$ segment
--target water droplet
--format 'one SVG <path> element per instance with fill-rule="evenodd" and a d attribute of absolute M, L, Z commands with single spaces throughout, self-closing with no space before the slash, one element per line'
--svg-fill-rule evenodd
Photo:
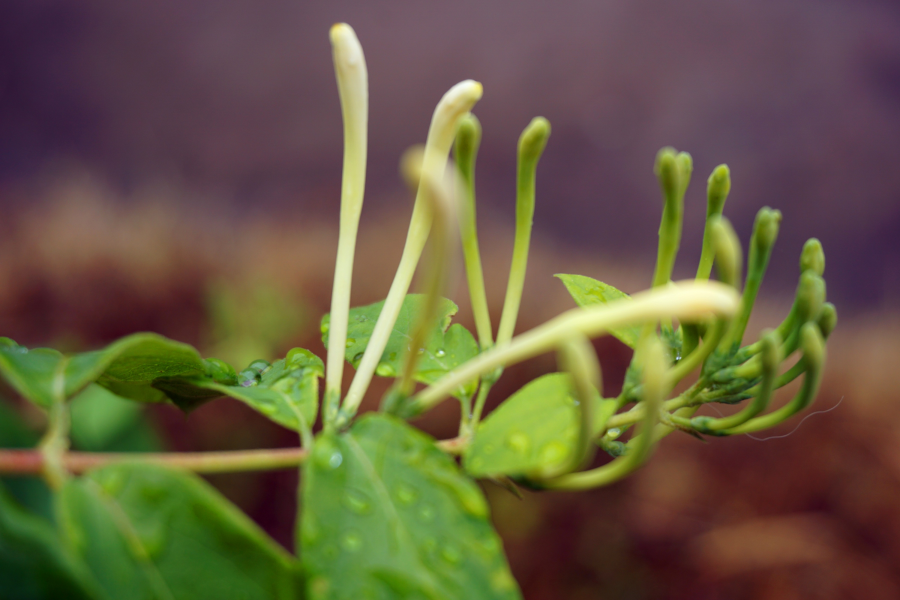
<path fill-rule="evenodd" d="M 390 352 L 388 355 L 388 361 L 392 362 L 397 360 L 397 353 L 395 352 Z"/>
<path fill-rule="evenodd" d="M 271 365 L 268 361 L 261 359 L 252 361 L 244 371 L 253 371 L 261 375 L 271 367 Z"/>
<path fill-rule="evenodd" d="M 609 430 L 608 428 L 606 435 L 609 439 L 614 440 L 618 438 L 621 434 L 621 429 L 619 428 L 610 428 Z"/>
<path fill-rule="evenodd" d="M 358 364 L 362 359 L 364 355 L 364 353 L 362 352 L 358 352 L 360 353 L 355 354 L 351 362 L 355 364 Z"/>
<path fill-rule="evenodd" d="M 515 432 L 510 434 L 506 441 L 507 446 L 515 452 L 519 454 L 527 454 L 531 447 L 531 440 L 527 435 L 521 432 Z"/>
<path fill-rule="evenodd" d="M 372 504 L 366 494 L 358 490 L 349 490 L 343 498 L 343 505 L 353 512 L 361 515 L 370 513 L 372 510 Z"/>
<path fill-rule="evenodd" d="M 458 564 L 462 559 L 462 555 L 459 549 L 454 546 L 450 544 L 444 544 L 441 550 L 441 557 L 447 562 L 451 564 Z"/>
<path fill-rule="evenodd" d="M 377 366 L 376 370 L 376 374 L 383 377 L 396 377 L 397 373 L 393 366 L 387 363 L 382 363 Z"/>
<path fill-rule="evenodd" d="M 251 387 L 255 386 L 259 383 L 260 379 L 259 373 L 248 368 L 240 372 L 237 377 L 238 383 L 241 387 Z"/>
<path fill-rule="evenodd" d="M 314 446 L 314 459 L 317 465 L 324 469 L 333 470 L 340 466 L 343 460 L 343 457 L 340 451 L 332 440 L 327 437 L 316 442 Z"/>
<path fill-rule="evenodd" d="M 366 315 L 360 314 L 355 317 L 355 321 L 358 322 L 367 322 L 369 319 Z"/>
<path fill-rule="evenodd" d="M 436 515 L 434 508 L 429 505 L 424 505 L 418 510 L 418 515 L 421 520 L 425 522 L 429 522 L 433 521 Z"/>
<path fill-rule="evenodd" d="M 435 353 L 435 355 L 436 357 L 441 358 L 445 356 L 446 354 L 445 350 L 443 349 L 438 349 Z"/>
<path fill-rule="evenodd" d="M 352 347 L 356 342 L 355 338 L 347 338 L 345 343 L 345 347 L 348 348 Z"/>
<path fill-rule="evenodd" d="M 410 505 L 414 503 L 418 498 L 418 494 L 415 489 L 405 484 L 400 484 L 395 491 L 396 498 L 401 504 Z"/>
<path fill-rule="evenodd" d="M 424 347 L 420 347 L 417 351 L 417 354 L 421 355 L 425 353 L 425 349 Z"/>
<path fill-rule="evenodd" d="M 362 538 L 355 532 L 347 532 L 341 539 L 341 546 L 349 552 L 357 552 L 362 548 L 363 544 Z"/>
<path fill-rule="evenodd" d="M 552 464 L 558 463 L 565 459 L 569 453 L 568 448 L 563 443 L 556 441 L 552 441 L 543 446 L 540 453 L 540 458 L 542 462 Z"/>

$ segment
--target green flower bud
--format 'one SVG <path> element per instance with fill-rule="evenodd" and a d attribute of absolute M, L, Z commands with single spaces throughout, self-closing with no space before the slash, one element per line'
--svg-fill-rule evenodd
<path fill-rule="evenodd" d="M 809 321 L 817 319 L 822 308 L 826 293 L 824 280 L 812 270 L 807 270 L 802 273 L 798 287 L 796 299 L 799 323 L 805 323 Z"/>
<path fill-rule="evenodd" d="M 721 214 L 731 188 L 730 170 L 727 165 L 721 164 L 714 169 L 708 180 L 707 193 L 707 215 Z"/>
<path fill-rule="evenodd" d="M 825 302 L 822 306 L 817 323 L 822 334 L 823 338 L 827 339 L 836 326 L 838 317 L 835 306 L 831 303 Z"/>
<path fill-rule="evenodd" d="M 816 323 L 806 323 L 802 328 L 800 334 L 800 344 L 803 354 L 803 360 L 805 361 L 807 370 L 819 370 L 825 358 L 825 342 Z"/>
<path fill-rule="evenodd" d="M 719 216 L 713 221 L 711 232 L 716 255 L 716 263 L 718 267 L 719 277 L 721 281 L 736 288 L 740 285 L 742 262 L 742 253 L 739 241 L 730 223 L 726 218 Z"/>
<path fill-rule="evenodd" d="M 658 152 L 654 168 L 654 172 L 658 179 L 666 201 L 673 199 L 680 194 L 682 187 L 678 162 L 678 156 L 674 148 L 668 147 L 664 147 Z"/>
<path fill-rule="evenodd" d="M 823 249 L 819 240 L 815 238 L 811 238 L 805 243 L 801 253 L 800 264 L 800 268 L 801 272 L 809 270 L 820 276 L 824 275 L 825 259 Z"/>
<path fill-rule="evenodd" d="M 693 170 L 693 163 L 691 155 L 686 152 L 679 152 L 676 158 L 676 162 L 678 169 L 680 182 L 681 184 L 680 195 L 683 197 L 690 182 Z"/>
<path fill-rule="evenodd" d="M 753 242 L 759 252 L 768 254 L 775 242 L 777 237 L 782 216 L 780 211 L 764 207 L 758 212 L 754 226 L 753 238 Z"/>
<path fill-rule="evenodd" d="M 536 163 L 545 149 L 551 130 L 550 123 L 543 117 L 535 117 L 525 129 L 519 138 L 518 149 L 520 160 L 525 163 Z"/>

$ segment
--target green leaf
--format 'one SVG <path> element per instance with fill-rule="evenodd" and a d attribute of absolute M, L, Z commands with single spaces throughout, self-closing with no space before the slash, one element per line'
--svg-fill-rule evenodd
<path fill-rule="evenodd" d="M 310 460 L 303 466 L 301 553 L 310 581 L 311 598 L 371 598 L 376 599 L 425 598 L 434 600 L 520 598 L 520 594 L 503 555 L 501 543 L 488 520 L 488 506 L 478 485 L 460 473 L 454 461 L 436 447 L 432 438 L 389 415 L 371 413 L 360 418 L 346 434 L 323 434 L 316 440 Z"/>
<path fill-rule="evenodd" d="M 285 359 L 277 360 L 269 367 L 261 369 L 258 375 L 246 376 L 247 371 L 242 372 L 242 385 L 229 386 L 209 381 L 196 381 L 195 385 L 233 398 L 243 402 L 282 426 L 300 433 L 304 429 L 311 429 L 316 419 L 318 408 L 318 379 L 324 376 L 324 362 L 308 350 L 297 348 L 290 351 Z"/>
<path fill-rule="evenodd" d="M 0 598 L 11 600 L 25 599 L 32 600 L 96 600 L 107 597 L 102 595 L 84 564 L 77 560 L 64 549 L 57 533 L 49 523 L 21 508 L 0 485 Z"/>
<path fill-rule="evenodd" d="M 526 385 L 506 400 L 480 423 L 473 439 L 463 455 L 463 466 L 470 475 L 478 477 L 502 475 L 517 476 L 548 476 L 557 473 L 572 461 L 577 450 L 580 412 L 577 406 L 569 374 L 555 373 L 542 376 Z M 593 431 L 600 429 L 615 409 L 615 401 L 601 400 L 599 396 L 595 397 Z"/>
<path fill-rule="evenodd" d="M 78 354 L 67 358 L 56 350 L 39 348 L 31 350 L 16 344 L 7 338 L 0 338 L 0 374 L 25 398 L 46 409 L 52 405 L 57 394 L 62 393 L 64 399 L 69 399 L 90 383 L 96 382 L 118 395 L 130 399 L 148 402 L 166 401 L 166 394 L 152 386 L 158 379 L 202 375 L 207 371 L 205 363 L 193 347 L 150 333 L 140 333 L 123 338 L 102 350 Z"/>
<path fill-rule="evenodd" d="M 0 477 L 0 484 L 6 487 L 8 493 L 26 509 L 48 519 L 52 517 L 52 493 L 43 479 L 31 476 L 10 476 Z M 0 448 L 8 449 L 31 448 L 35 447 L 39 441 L 39 435 L 29 428 L 20 416 L 8 402 L 0 397 Z"/>
<path fill-rule="evenodd" d="M 70 405 L 71 437 L 74 446 L 79 450 L 97 452 L 151 452 L 160 450 L 160 442 L 145 414 L 143 406 L 119 397 L 101 386 L 92 384 L 73 398 Z"/>
<path fill-rule="evenodd" d="M 605 304 L 616 301 L 630 299 L 628 295 L 612 286 L 586 276 L 565 274 L 554 275 L 562 281 L 578 306 L 583 307 Z M 640 335 L 641 326 L 628 326 L 610 330 L 609 333 L 634 350 Z"/>
<path fill-rule="evenodd" d="M 66 541 L 75 554 L 84 560 L 107 595 L 117 600 L 220 600 L 226 598 L 240 598 L 244 600 L 294 600 L 302 595 L 302 582 L 297 561 L 269 538 L 242 513 L 202 480 L 192 474 L 151 465 L 121 464 L 102 468 L 66 484 L 59 495 L 59 511 Z"/>
<path fill-rule="evenodd" d="M 458 311 L 457 305 L 448 299 L 441 299 L 439 319 L 435 322 L 417 367 L 415 378 L 419 382 L 429 384 L 479 354 L 478 345 L 471 333 L 459 324 L 450 326 L 451 319 Z M 420 294 L 408 294 L 405 299 L 398 317 L 376 370 L 377 374 L 384 377 L 397 377 L 400 373 L 417 318 L 422 308 L 425 296 Z M 345 354 L 347 360 L 356 368 L 361 360 L 384 304 L 382 301 L 367 306 L 352 308 L 349 314 L 348 338 Z M 471 397 L 477 388 L 477 381 L 473 381 L 453 395 Z M 330 315 L 324 315 L 321 326 L 323 342 L 327 348 Z"/>

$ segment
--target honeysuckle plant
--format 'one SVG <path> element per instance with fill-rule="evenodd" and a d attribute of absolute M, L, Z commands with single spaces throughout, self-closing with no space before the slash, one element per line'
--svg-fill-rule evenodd
<path fill-rule="evenodd" d="M 629 296 L 606 283 L 582 275 L 558 274 L 578 306 L 527 332 L 514 335 L 524 284 L 534 210 L 536 167 L 550 135 L 550 124 L 539 116 L 528 125 L 519 139 L 515 239 L 505 301 L 496 334 L 489 314 L 477 236 L 474 170 L 482 129 L 471 111 L 482 95 L 482 84 L 466 80 L 452 87 L 437 104 L 424 146 L 405 155 L 402 170 L 416 195 L 404 251 L 385 301 L 351 309 L 353 261 L 365 187 L 368 107 L 367 70 L 362 48 L 349 25 L 337 24 L 330 33 L 344 125 L 344 159 L 339 236 L 331 311 L 321 322 L 327 362 L 302 347 L 271 363 L 258 359 L 239 371 L 182 343 L 150 333 L 130 335 L 101 350 L 69 355 L 49 349 L 30 349 L 0 337 L 0 374 L 12 390 L 47 413 L 48 427 L 34 449 L 0 450 L 0 473 L 41 476 L 53 491 L 53 523 L 28 512 L 0 488 L 0 598 L 180 599 L 221 598 L 520 598 L 476 478 L 490 479 L 511 488 L 581 490 L 614 483 L 647 462 L 660 438 L 678 429 L 696 437 L 737 435 L 771 428 L 810 406 L 822 377 L 826 339 L 836 324 L 836 309 L 825 301 L 824 254 L 814 238 L 803 247 L 796 299 L 784 322 L 743 346 L 745 330 L 778 233 L 781 213 L 765 207 L 758 213 L 749 246 L 745 278 L 740 244 L 722 211 L 731 186 L 728 166 L 718 166 L 708 180 L 706 224 L 697 275 L 692 281 L 670 281 L 681 237 L 684 196 L 692 175 L 691 155 L 664 147 L 654 165 L 664 198 L 657 261 L 650 290 Z M 133 401 L 171 403 L 186 412 L 220 396 L 236 399 L 300 436 L 297 448 L 232 452 L 119 455 L 69 451 L 69 400 L 100 392 Z M 295 555 L 283 550 L 197 474 L 300 467 Z M 506 367 L 545 353 L 556 353 L 559 371 L 534 379 L 484 416 L 486 398 Z M 635 351 L 620 395 L 606 397 L 591 337 L 611 334 Z M 452 397 L 462 406 L 458 437 L 437 441 L 407 422 Z M 460 260 L 465 269 L 476 334 L 450 321 L 458 306 L 442 295 Z M 357 414 L 375 376 L 394 379 L 377 412 Z M 774 392 L 800 376 L 803 380 L 795 396 L 777 409 L 769 409 Z M 695 414 L 706 403 L 742 404 L 741 410 L 720 418 Z M 345 360 L 356 370 L 348 389 L 341 387 Z M 420 272 L 416 293 L 409 293 L 417 268 Z M 609 455 L 605 462 L 594 457 L 598 449 Z M 719 281 L 709 281 L 715 264 Z"/>

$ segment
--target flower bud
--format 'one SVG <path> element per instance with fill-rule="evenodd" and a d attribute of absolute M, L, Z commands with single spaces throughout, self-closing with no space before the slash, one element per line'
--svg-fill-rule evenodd
<path fill-rule="evenodd" d="M 825 259 L 823 249 L 819 240 L 815 238 L 811 238 L 805 243 L 801 253 L 800 264 L 801 272 L 809 270 L 820 276 L 824 275 Z"/>

